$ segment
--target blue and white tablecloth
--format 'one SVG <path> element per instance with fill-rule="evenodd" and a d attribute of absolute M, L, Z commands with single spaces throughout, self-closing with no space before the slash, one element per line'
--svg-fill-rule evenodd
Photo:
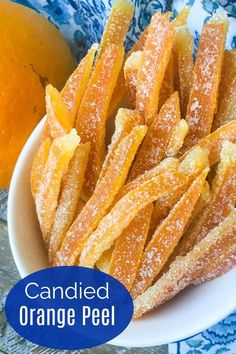
<path fill-rule="evenodd" d="M 41 13 L 56 25 L 67 40 L 74 54 L 78 61 L 82 58 L 92 44 L 99 41 L 102 35 L 104 26 L 112 4 L 112 0 L 17 0 L 15 1 L 27 6 Z M 130 26 L 126 41 L 126 49 L 131 48 L 133 44 L 137 39 L 149 22 L 152 14 L 157 11 L 165 11 L 172 10 L 175 17 L 181 9 L 186 6 L 191 6 L 191 11 L 188 24 L 194 36 L 195 42 L 195 48 L 197 48 L 202 25 L 217 9 L 224 8 L 228 14 L 230 26 L 226 45 L 228 49 L 232 48 L 236 48 L 236 0 L 219 0 L 217 1 L 207 0 L 132 0 L 135 4 L 135 15 Z M 236 354 L 236 313 L 230 316 L 223 321 L 204 332 L 186 340 L 169 345 L 169 354 L 200 354 L 204 353 L 213 354 L 221 354 L 223 353 Z M 6 204 L 6 194 L 0 191 L 0 217 L 5 218 Z"/>

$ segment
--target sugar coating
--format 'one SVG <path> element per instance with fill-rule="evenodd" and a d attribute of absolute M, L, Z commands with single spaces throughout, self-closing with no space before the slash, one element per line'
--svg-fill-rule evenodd
<path fill-rule="evenodd" d="M 236 145 L 228 142 L 226 142 L 223 146 L 221 154 L 221 161 L 218 167 L 217 173 L 212 185 L 212 194 L 210 199 L 206 206 L 200 213 L 197 219 L 192 222 L 189 227 L 184 238 L 180 242 L 175 251 L 174 256 L 184 255 L 193 248 L 194 245 L 206 236 L 208 232 L 220 223 L 231 211 L 234 207 L 236 200 Z"/>
<path fill-rule="evenodd" d="M 208 266 L 206 269 L 202 269 L 196 276 L 192 282 L 193 285 L 198 285 L 210 280 L 214 279 L 224 274 L 236 266 L 236 244 L 232 244 L 234 245 L 225 246 L 225 249 L 222 250 L 221 254 L 216 256 Z"/>
<path fill-rule="evenodd" d="M 145 182 L 136 188 L 127 193 L 124 197 L 119 200 L 111 210 L 100 222 L 97 228 L 89 238 L 81 254 L 80 261 L 80 265 L 83 266 L 93 267 L 96 262 L 104 251 L 109 248 L 110 248 L 114 241 L 137 215 L 140 210 L 158 198 L 168 193 L 172 189 L 176 189 L 185 183 L 186 183 L 186 177 L 181 173 L 177 171 L 167 171 Z"/>
<path fill-rule="evenodd" d="M 126 85 L 128 89 L 129 94 L 129 98 L 130 104 L 132 108 L 135 108 L 136 96 L 136 89 L 138 70 L 141 70 L 140 69 L 142 61 L 142 52 L 140 51 L 136 51 L 138 52 L 133 52 L 127 59 L 124 66 L 124 74 L 126 82 Z"/>
<path fill-rule="evenodd" d="M 107 117 L 107 113 L 112 95 L 119 73 L 122 64 L 124 51 L 122 47 L 113 45 L 106 48 L 97 63 L 94 69 L 91 77 L 88 83 L 87 88 L 80 105 L 77 115 L 76 129 L 81 137 L 82 143 L 90 142 L 91 146 L 84 187 L 84 194 L 90 197 L 95 187 L 100 174 L 105 155 L 105 125 Z"/>
<path fill-rule="evenodd" d="M 165 156 L 166 151 L 172 135 L 174 131 L 180 120 L 180 111 L 178 94 L 176 91 L 167 101 L 162 107 L 159 113 L 153 120 L 150 126 L 147 134 L 145 138 L 142 146 L 137 156 L 131 171 L 129 178 L 131 180 L 142 174 L 146 171 L 152 168 L 159 163 Z"/>
<path fill-rule="evenodd" d="M 86 204 L 68 231 L 60 249 L 57 253 L 56 262 L 57 265 L 74 265 L 87 239 L 97 226 L 100 220 L 106 214 L 107 210 L 113 202 L 115 196 L 125 181 L 131 164 L 138 148 L 146 132 L 146 128 L 143 126 L 138 126 L 132 129 L 130 134 L 121 141 L 117 148 L 113 159 L 104 177 L 100 181 L 96 187 L 92 196 Z"/>
<path fill-rule="evenodd" d="M 131 293 L 134 298 L 143 292 L 152 282 L 162 269 L 182 236 L 186 226 L 203 187 L 208 172 L 208 168 L 196 179 L 174 207 L 164 221 L 157 228 L 142 257 L 136 278 Z"/>
<path fill-rule="evenodd" d="M 226 32 L 225 24 L 221 22 L 217 23 L 208 23 L 203 26 L 194 70 L 193 84 L 191 89 L 189 103 L 188 103 L 186 119 L 189 125 L 189 134 L 185 143 L 185 148 L 188 148 L 198 143 L 200 139 L 209 134 L 211 129 L 213 118 L 215 112 L 217 100 L 217 93 L 220 77 L 224 51 Z"/>
<path fill-rule="evenodd" d="M 73 121 L 70 112 L 64 103 L 62 99 L 58 90 L 51 85 L 46 86 L 46 104 L 47 120 L 50 127 L 50 133 L 54 139 L 64 135 L 70 132 L 73 126 Z"/>
<path fill-rule="evenodd" d="M 45 167 L 48 159 L 49 151 L 50 153 L 51 142 L 49 138 L 45 138 L 42 142 L 36 153 L 32 167 L 31 172 L 31 189 L 33 197 L 35 198 L 40 186 L 44 172 Z"/>
<path fill-rule="evenodd" d="M 134 318 L 136 318 L 167 301 L 177 294 L 191 283 L 197 273 L 210 264 L 212 257 L 216 257 L 221 254 L 225 243 L 227 242 L 232 245 L 236 243 L 236 210 L 233 210 L 231 214 L 213 230 L 202 240 L 194 246 L 193 250 L 189 252 L 186 256 L 179 257 L 172 263 L 170 268 L 154 285 L 150 287 L 141 295 L 136 298 L 134 302 Z"/>
<path fill-rule="evenodd" d="M 110 45 L 115 44 L 119 46 L 123 45 L 129 25 L 133 15 L 134 11 L 134 6 L 131 1 L 125 0 L 115 0 L 112 7 L 111 12 L 107 21 L 100 45 L 100 54 Z"/>
<path fill-rule="evenodd" d="M 148 124 L 150 123 L 157 113 L 159 94 L 161 86 L 169 59 L 174 39 L 174 32 L 173 25 L 163 16 L 159 13 L 155 13 L 152 18 L 148 30 L 148 35 L 144 47 L 142 58 L 142 64 L 138 74 L 137 82 L 136 105 L 137 109 L 143 114 Z"/>
<path fill-rule="evenodd" d="M 167 148 L 166 153 L 167 156 L 177 156 L 177 155 L 179 152 L 184 143 L 184 140 L 186 136 L 188 133 L 189 128 L 187 122 L 183 119 L 181 119 L 175 128 L 172 135 Z"/>
<path fill-rule="evenodd" d="M 113 276 L 123 283 L 126 287 L 126 288 L 130 290 L 135 278 L 137 270 L 142 254 L 149 228 L 153 207 L 150 203 L 146 208 L 141 210 L 136 217 L 131 222 L 127 228 L 121 234 L 116 241 L 109 269 L 109 274 Z"/>
<path fill-rule="evenodd" d="M 178 26 L 176 28 L 174 48 L 173 48 L 175 55 L 177 63 L 178 71 L 178 87 L 180 95 L 181 111 L 183 117 L 187 116 L 186 115 L 186 111 L 190 93 L 191 88 L 193 79 L 193 71 L 194 67 L 193 58 L 193 38 L 191 33 L 187 26 Z"/>
<path fill-rule="evenodd" d="M 50 239 L 50 243 L 48 252 L 49 258 L 50 263 L 53 263 L 55 255 L 61 245 L 66 233 L 71 225 L 74 219 L 77 208 L 77 206 L 84 180 L 84 175 L 86 168 L 88 160 L 88 156 L 90 147 L 89 142 L 85 144 L 80 144 L 76 150 L 74 155 L 69 164 L 68 170 L 63 179 L 63 184 L 61 188 L 60 198 L 59 199 L 54 222 Z"/>
<path fill-rule="evenodd" d="M 65 85 L 60 94 L 63 102 L 71 113 L 74 120 L 83 95 L 85 91 L 87 83 L 89 79 L 91 72 L 93 64 L 95 54 L 98 48 L 98 44 L 93 44 L 87 55 L 83 58 L 79 64 L 76 69 L 71 75 Z"/>
<path fill-rule="evenodd" d="M 45 243 L 48 246 L 49 239 L 53 225 L 56 211 L 61 184 L 62 179 L 64 175 L 68 168 L 69 163 L 74 154 L 74 152 L 78 145 L 79 145 L 80 139 L 74 128 L 70 133 L 62 137 L 55 139 L 52 143 L 42 179 L 35 201 L 36 205 L 36 209 L 40 225 L 44 238 Z"/>
<path fill-rule="evenodd" d="M 102 167 L 101 173 L 99 178 L 102 178 L 105 174 L 111 161 L 112 160 L 116 149 L 121 140 L 128 134 L 130 133 L 130 132 L 134 126 L 138 125 L 143 124 L 144 120 L 143 119 L 137 110 L 132 110 L 128 109 L 120 108 L 117 113 L 115 120 L 115 130 L 112 136 L 111 144 L 108 146 L 108 150 L 104 161 Z"/>

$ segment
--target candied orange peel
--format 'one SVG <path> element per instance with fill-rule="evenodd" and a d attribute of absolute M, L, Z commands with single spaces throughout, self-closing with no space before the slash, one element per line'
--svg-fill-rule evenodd
<path fill-rule="evenodd" d="M 119 46 L 123 45 L 130 22 L 133 16 L 134 10 L 134 5 L 128 0 L 115 0 L 112 7 L 110 15 L 106 24 L 104 32 L 101 40 L 100 47 L 100 56 L 106 48 L 112 44 L 118 45 Z"/>
<path fill-rule="evenodd" d="M 131 164 L 138 148 L 146 132 L 146 126 L 137 126 L 132 129 L 129 135 L 122 139 L 117 148 L 113 158 L 104 177 L 100 181 L 97 185 L 93 194 L 80 213 L 68 231 L 60 249 L 57 253 L 55 264 L 60 265 L 74 265 L 87 240 L 113 202 L 114 198 L 125 181 Z"/>
<path fill-rule="evenodd" d="M 41 143 L 36 153 L 31 170 L 31 189 L 33 197 L 35 198 L 40 186 L 40 185 L 44 171 L 48 159 L 49 151 L 50 153 L 51 142 L 49 138 L 45 138 Z"/>
<path fill-rule="evenodd" d="M 230 245 L 223 250 L 221 254 L 214 258 L 211 263 L 206 268 L 201 270 L 194 278 L 192 282 L 193 285 L 198 285 L 207 281 L 212 280 L 224 274 L 236 266 L 236 244 L 232 244 L 234 245 Z"/>
<path fill-rule="evenodd" d="M 236 185 L 235 181 L 236 171 L 236 145 L 228 142 L 225 142 L 222 149 L 221 155 L 221 159 L 216 176 L 212 184 L 212 195 L 207 205 L 201 212 L 197 219 L 193 220 L 186 232 L 186 234 L 177 247 L 175 251 L 175 256 L 184 255 L 193 248 L 195 244 L 205 237 L 207 233 L 221 222 L 232 210 L 236 201 Z"/>
<path fill-rule="evenodd" d="M 225 141 L 230 141 L 228 142 L 236 143 L 236 120 L 230 121 L 232 122 L 227 123 L 216 130 L 199 141 L 199 143 L 193 148 L 194 150 L 196 146 L 206 149 L 209 153 L 209 165 L 212 166 L 220 161 L 220 153 L 223 145 Z M 183 159 L 188 155 L 189 151 L 182 156 L 181 155 L 181 159 Z"/>
<path fill-rule="evenodd" d="M 108 151 L 102 167 L 101 173 L 99 178 L 102 178 L 105 174 L 111 161 L 112 161 L 116 149 L 118 145 L 123 138 L 130 133 L 133 128 L 137 125 L 140 125 L 144 123 L 144 121 L 138 111 L 121 108 L 121 109 L 118 110 L 115 120 L 115 130 L 112 136 L 111 144 L 108 147 Z"/>
<path fill-rule="evenodd" d="M 138 73 L 137 79 L 136 96 L 136 107 L 143 115 L 147 124 L 149 125 L 157 114 L 159 97 L 161 86 L 169 60 L 174 40 L 174 29 L 172 24 L 163 16 L 159 13 L 156 13 L 152 18 L 151 22 L 148 28 L 148 32 L 143 51 L 141 68 Z"/>
<path fill-rule="evenodd" d="M 85 92 L 92 70 L 96 52 L 98 48 L 98 44 L 94 44 L 91 48 L 88 53 L 81 61 L 75 70 L 71 75 L 67 81 L 64 87 L 60 93 L 62 100 L 71 114 L 74 123 L 76 116 L 77 112 L 82 98 Z"/>
<path fill-rule="evenodd" d="M 109 268 L 111 260 L 114 247 L 112 246 L 111 248 L 105 251 L 96 263 L 96 267 L 101 271 L 108 273 L 109 272 Z"/>
<path fill-rule="evenodd" d="M 107 118 L 107 113 L 112 94 L 116 83 L 123 60 L 124 51 L 123 47 L 119 47 L 115 45 L 106 48 L 97 63 L 88 84 L 86 91 L 84 95 L 77 114 L 76 128 L 81 138 L 82 142 L 90 141 L 91 147 L 89 157 L 88 166 L 86 172 L 86 177 L 84 187 L 84 193 L 88 198 L 92 195 L 101 171 L 102 165 L 105 155 L 105 125 Z"/>
<path fill-rule="evenodd" d="M 145 138 L 142 146 L 137 156 L 131 171 L 129 178 L 130 180 L 135 178 L 139 175 L 150 169 L 159 163 L 165 156 L 168 145 L 170 141 L 175 128 L 178 124 L 180 120 L 180 111 L 178 94 L 176 91 L 167 101 L 163 106 L 160 111 L 158 115 L 153 120 L 148 130 L 147 134 Z"/>
<path fill-rule="evenodd" d="M 102 254 L 106 249 L 110 248 L 116 239 L 129 224 L 137 215 L 139 211 L 155 200 L 164 195 L 186 183 L 187 177 L 179 171 L 167 171 L 145 182 L 133 190 L 132 190 L 119 200 L 111 210 L 100 222 L 97 228 L 89 238 L 83 249 L 80 258 L 80 265 L 82 266 L 93 267 Z"/>
<path fill-rule="evenodd" d="M 55 218 L 50 238 L 49 251 L 48 249 L 49 259 L 50 263 L 53 263 L 53 260 L 62 243 L 63 240 L 76 215 L 77 208 L 84 180 L 84 176 L 87 165 L 90 146 L 89 142 L 78 146 L 69 164 L 68 169 L 64 177 L 59 200 L 55 216 Z"/>
<path fill-rule="evenodd" d="M 73 127 L 73 119 L 71 114 L 67 107 L 63 101 L 58 90 L 51 85 L 47 85 L 46 90 L 46 102 L 47 120 L 50 127 L 50 132 L 53 138 L 56 138 L 64 135 L 70 132 Z"/>
<path fill-rule="evenodd" d="M 168 146 L 166 150 L 166 156 L 177 156 L 184 143 L 184 140 L 187 134 L 188 134 L 188 130 L 189 130 L 187 122 L 183 119 L 181 119 L 175 127 L 169 142 Z"/>
<path fill-rule="evenodd" d="M 174 47 L 173 48 L 174 53 L 176 62 L 177 70 L 176 77 L 177 75 L 177 86 L 180 94 L 180 98 L 181 112 L 183 117 L 185 117 L 191 89 L 193 77 L 194 64 L 193 61 L 193 51 L 194 47 L 193 42 L 193 38 L 189 29 L 185 26 L 176 27 Z"/>
<path fill-rule="evenodd" d="M 69 163 L 74 154 L 75 150 L 79 144 L 80 139 L 75 130 L 73 129 L 70 133 L 54 140 L 51 146 L 46 164 L 45 166 L 40 185 L 35 197 L 36 210 L 46 246 L 48 247 L 55 216 L 62 179 L 68 168 Z"/>
<path fill-rule="evenodd" d="M 135 277 L 146 241 L 150 224 L 153 209 L 153 205 L 149 204 L 146 208 L 142 209 L 134 219 L 133 219 L 125 230 L 122 233 L 118 238 L 115 243 L 114 249 L 112 255 L 111 261 L 109 266 L 108 273 L 117 279 L 130 290 L 134 281 Z"/>
<path fill-rule="evenodd" d="M 182 26 L 186 25 L 190 14 L 190 9 L 192 8 L 188 7 L 186 7 L 182 9 L 177 16 L 173 21 L 173 23 L 175 27 Z"/>
<path fill-rule="evenodd" d="M 224 51 L 228 20 L 225 12 L 218 11 L 203 26 L 195 64 L 193 58 L 193 39 L 187 24 L 191 8 L 184 8 L 173 21 L 171 12 L 154 14 L 146 28 L 132 48 L 124 55 L 125 37 L 134 12 L 134 5 L 128 0 L 115 0 L 100 43 L 93 45 L 60 92 L 50 85 L 46 89 L 47 118 L 43 128 L 40 144 L 33 161 L 31 175 L 31 188 L 50 266 L 68 266 L 75 265 L 96 268 L 115 277 L 129 290 L 134 300 L 134 319 L 167 301 L 184 289 L 218 277 L 236 266 L 236 80 L 236 51 Z"/>
<path fill-rule="evenodd" d="M 188 104 L 187 109 L 186 119 L 189 125 L 189 133 L 185 141 L 185 149 L 187 149 L 198 143 L 200 139 L 210 133 L 217 102 L 217 95 L 221 72 L 221 68 L 223 60 L 224 51 L 228 22 L 227 15 L 223 13 L 221 15 L 217 15 L 213 20 L 206 23 L 203 27 L 200 39 L 196 61 L 194 68 L 194 72 L 193 81 Z"/>
<path fill-rule="evenodd" d="M 225 51 L 222 69 L 221 79 L 219 88 L 218 103 L 218 110 L 213 122 L 213 128 L 214 130 L 218 128 L 224 124 L 234 119 L 235 119 L 235 113 L 236 98 L 235 94 L 236 86 L 236 53 L 235 49 L 230 51 Z"/>
<path fill-rule="evenodd" d="M 186 190 L 190 184 L 203 170 L 209 166 L 208 155 L 208 151 L 197 146 L 188 153 L 183 159 L 179 165 L 179 170 L 185 174 L 188 178 L 187 183 L 176 190 L 171 192 L 165 196 L 158 199 L 155 206 L 154 211 L 155 220 L 157 225 L 167 216 L 172 208 L 178 201 Z"/>
<path fill-rule="evenodd" d="M 133 317 L 136 318 L 167 301 L 173 297 L 190 284 L 198 272 L 209 264 L 213 253 L 216 256 L 222 252 L 222 248 L 225 242 L 232 244 L 236 241 L 236 209 L 227 218 L 214 229 L 201 241 L 184 257 L 180 257 L 173 262 L 168 272 L 165 273 L 155 284 L 150 287 L 141 295 L 136 298 L 134 302 L 134 313 Z"/>
<path fill-rule="evenodd" d="M 140 69 L 142 60 L 142 52 L 140 51 L 136 51 L 138 52 L 133 52 L 127 59 L 125 62 L 124 69 L 124 73 L 127 89 L 128 87 L 130 107 L 135 108 L 136 100 L 136 86 L 138 70 Z"/>
<path fill-rule="evenodd" d="M 176 246 L 183 234 L 184 230 L 202 190 L 209 168 L 206 168 L 199 177 L 197 177 L 185 193 L 171 211 L 165 220 L 160 225 L 154 233 L 151 240 L 147 246 L 142 257 L 132 289 L 131 293 L 134 298 L 141 294 L 152 282 L 160 272 Z"/>

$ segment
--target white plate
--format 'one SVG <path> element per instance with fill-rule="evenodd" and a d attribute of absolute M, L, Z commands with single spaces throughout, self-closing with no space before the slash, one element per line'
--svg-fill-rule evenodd
<path fill-rule="evenodd" d="M 208 328 L 228 315 L 236 309 L 236 268 L 221 277 L 215 280 L 194 288 L 189 289 L 184 291 L 177 297 L 157 310 L 152 312 L 139 320 L 133 321 L 123 333 L 109 343 L 121 346 L 139 347 L 159 345 L 169 343 L 189 337 Z M 10 244 L 17 267 L 22 277 L 40 269 L 47 267 L 47 258 L 39 228 L 35 211 L 34 203 L 31 195 L 30 182 L 30 171 L 35 152 L 38 146 L 43 123 L 42 121 L 34 131 L 27 142 L 19 158 L 12 179 L 9 196 L 8 213 L 8 221 Z"/>

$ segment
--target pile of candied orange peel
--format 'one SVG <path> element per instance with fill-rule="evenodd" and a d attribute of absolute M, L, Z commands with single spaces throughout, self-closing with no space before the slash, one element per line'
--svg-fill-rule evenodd
<path fill-rule="evenodd" d="M 195 63 L 193 59 L 193 38 L 187 26 L 189 9 L 182 10 L 174 21 L 170 21 L 171 13 L 154 14 L 149 25 L 129 53 L 124 53 L 124 41 L 134 10 L 128 0 L 116 0 L 107 23 L 100 45 L 94 44 L 60 92 L 49 85 L 46 90 L 47 118 L 43 130 L 41 143 L 32 166 L 31 185 L 39 222 L 51 265 L 77 265 L 97 268 L 110 274 L 123 283 L 131 293 L 134 300 L 134 319 L 170 299 L 187 286 L 198 284 L 221 275 L 236 265 L 236 119 L 236 51 L 224 51 L 228 24 L 227 17 L 224 13 L 216 13 L 203 27 Z"/>

